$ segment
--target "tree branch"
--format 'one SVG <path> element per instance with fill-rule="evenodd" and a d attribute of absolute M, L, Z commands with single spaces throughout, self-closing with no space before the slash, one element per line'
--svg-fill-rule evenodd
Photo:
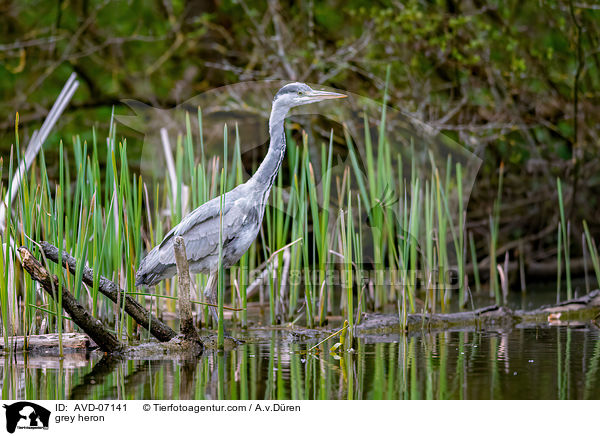
<path fill-rule="evenodd" d="M 177 335 L 176 332 L 156 318 L 156 317 L 123 291 L 119 289 L 115 283 L 100 275 L 98 279 L 99 287 L 99 291 L 115 303 L 120 304 L 119 295 L 125 295 L 125 312 L 129 315 L 139 324 L 150 331 L 152 335 L 162 342 L 167 342 Z M 43 241 L 40 244 L 45 256 L 53 262 L 58 263 L 58 248 L 47 242 Z M 62 266 L 70 271 L 75 276 L 77 267 L 77 260 L 65 251 L 62 251 Z M 84 266 L 83 271 L 82 282 L 90 286 L 94 286 L 94 272 L 91 268 Z"/>
<path fill-rule="evenodd" d="M 62 289 L 62 307 L 65 311 L 72 319 L 103 351 L 112 353 L 121 351 L 125 348 L 112 333 L 105 328 L 101 322 L 93 317 L 74 297 L 64 286 Z M 58 290 L 58 279 L 55 275 L 51 275 L 37 259 L 32 254 L 27 248 L 23 247 L 18 249 L 22 266 L 30 275 L 34 280 L 40 283 L 42 287 L 50 296 L 56 300 L 56 293 Z"/>

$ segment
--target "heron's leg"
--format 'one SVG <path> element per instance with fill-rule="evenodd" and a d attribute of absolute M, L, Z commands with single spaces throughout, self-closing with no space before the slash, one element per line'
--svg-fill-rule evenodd
<path fill-rule="evenodd" d="M 191 289 L 193 290 L 193 295 L 200 297 L 200 295 L 198 292 L 195 282 L 192 280 L 190 280 Z M 197 311 L 198 319 L 202 319 L 201 316 L 202 309 L 202 305 L 199 305 L 196 309 Z"/>
<path fill-rule="evenodd" d="M 214 323 L 215 328 L 218 328 L 218 320 L 219 320 L 217 308 L 217 276 L 218 272 L 215 272 L 210 274 L 204 293 L 205 297 L 207 297 L 208 301 L 211 305 L 209 307 Z M 224 332 L 225 336 L 229 336 L 227 330 L 224 326 Z"/>
<path fill-rule="evenodd" d="M 210 273 L 206 286 L 204 290 L 204 294 L 207 299 L 209 304 L 210 304 L 209 309 L 212 317 L 215 323 L 215 327 L 218 323 L 218 316 L 216 304 L 217 304 L 216 300 L 216 296 L 217 272 L 213 273 Z"/>

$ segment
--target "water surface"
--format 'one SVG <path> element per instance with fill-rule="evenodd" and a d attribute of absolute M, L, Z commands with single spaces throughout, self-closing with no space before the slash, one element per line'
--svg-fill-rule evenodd
<path fill-rule="evenodd" d="M 247 333 L 249 342 L 232 351 L 206 353 L 197 360 L 143 360 L 111 361 L 97 353 L 68 355 L 63 359 L 51 356 L 4 356 L 0 362 L 2 399 L 270 399 L 275 400 L 298 399 L 600 399 L 600 332 L 593 326 L 572 327 L 554 326 L 496 332 L 454 331 L 407 336 L 393 335 L 357 340 L 355 353 L 332 353 L 328 350 L 336 341 L 331 340 L 321 346 L 321 353 L 305 352 L 319 341 L 283 330 L 263 330 Z"/>

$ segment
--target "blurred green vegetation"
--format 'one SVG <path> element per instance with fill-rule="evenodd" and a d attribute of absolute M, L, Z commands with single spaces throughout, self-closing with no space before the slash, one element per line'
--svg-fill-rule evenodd
<path fill-rule="evenodd" d="M 600 159 L 600 118 L 597 111 L 600 95 L 600 5 L 592 0 L 487 1 L 425 0 L 363 2 L 334 0 L 301 2 L 209 0 L 132 0 L 100 1 L 84 0 L 26 1 L 6 0 L 0 4 L 0 151 L 4 158 L 14 140 L 14 113 L 19 112 L 23 143 L 38 128 L 69 74 L 75 71 L 83 84 L 48 141 L 47 149 L 57 148 L 58 141 L 80 133 L 85 140 L 91 138 L 91 128 L 96 125 L 101 137 L 107 135 L 112 107 L 126 97 L 169 108 L 207 89 L 246 80 L 285 79 L 318 83 L 381 99 L 387 67 L 391 66 L 390 103 L 458 141 L 483 158 L 484 164 L 474 186 L 468 212 L 469 229 L 485 247 L 489 219 L 496 193 L 500 163 L 504 162 L 504 188 L 501 217 L 501 241 L 540 234 L 526 241 L 525 250 L 540 252 L 555 246 L 555 230 L 559 218 L 556 203 L 556 178 L 560 176 L 574 235 L 580 235 L 582 218 L 588 220 L 592 234 L 600 234 Z M 581 239 L 575 236 L 572 243 L 580 247 Z"/>

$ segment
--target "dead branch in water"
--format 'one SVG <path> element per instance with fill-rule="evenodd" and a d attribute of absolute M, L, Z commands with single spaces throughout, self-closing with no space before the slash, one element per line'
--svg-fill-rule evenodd
<path fill-rule="evenodd" d="M 502 329 L 535 325 L 567 325 L 572 322 L 577 323 L 593 321 L 600 313 L 600 290 L 595 290 L 581 297 L 527 311 L 523 310 L 513 310 L 507 307 L 495 305 L 482 308 L 473 311 L 450 313 L 422 313 L 408 314 L 407 318 L 406 331 L 410 333 L 423 329 L 430 330 L 447 330 L 457 328 L 475 328 Z M 366 314 L 362 323 L 356 327 L 358 335 L 398 333 L 403 329 L 398 320 L 398 314 Z"/>
<path fill-rule="evenodd" d="M 129 315 L 140 325 L 149 330 L 152 335 L 162 342 L 167 342 L 177 335 L 177 333 L 158 319 L 135 300 L 129 296 L 113 282 L 103 276 L 99 276 L 98 281 L 99 291 L 115 303 L 120 304 L 120 297 L 125 296 L 125 312 Z M 58 263 L 58 248 L 47 242 L 43 241 L 40 244 L 45 256 L 53 262 Z M 65 251 L 62 251 L 62 263 L 63 267 L 69 270 L 71 274 L 76 275 L 77 260 Z M 94 283 L 94 271 L 90 268 L 84 265 L 83 270 L 82 282 L 92 287 Z"/>
<path fill-rule="evenodd" d="M 104 327 L 101 322 L 93 317 L 74 297 L 64 285 L 62 291 L 62 308 L 82 330 L 89 335 L 92 340 L 105 352 L 117 352 L 122 351 L 124 347 L 113 334 Z M 44 267 L 32 254 L 27 248 L 22 247 L 18 249 L 22 266 L 30 275 L 34 280 L 41 284 L 42 288 L 56 301 L 58 301 L 58 277 L 49 273 Z"/>
<path fill-rule="evenodd" d="M 86 349 L 92 345 L 88 335 L 81 333 L 63 333 L 61 338 L 55 333 L 50 334 L 35 335 L 23 336 L 14 336 L 8 337 L 8 344 L 5 348 L 4 343 L 0 343 L 0 354 L 4 351 L 8 350 L 17 351 L 30 351 L 39 349 L 58 348 L 60 339 L 62 339 L 62 344 L 64 348 L 75 349 Z"/>

